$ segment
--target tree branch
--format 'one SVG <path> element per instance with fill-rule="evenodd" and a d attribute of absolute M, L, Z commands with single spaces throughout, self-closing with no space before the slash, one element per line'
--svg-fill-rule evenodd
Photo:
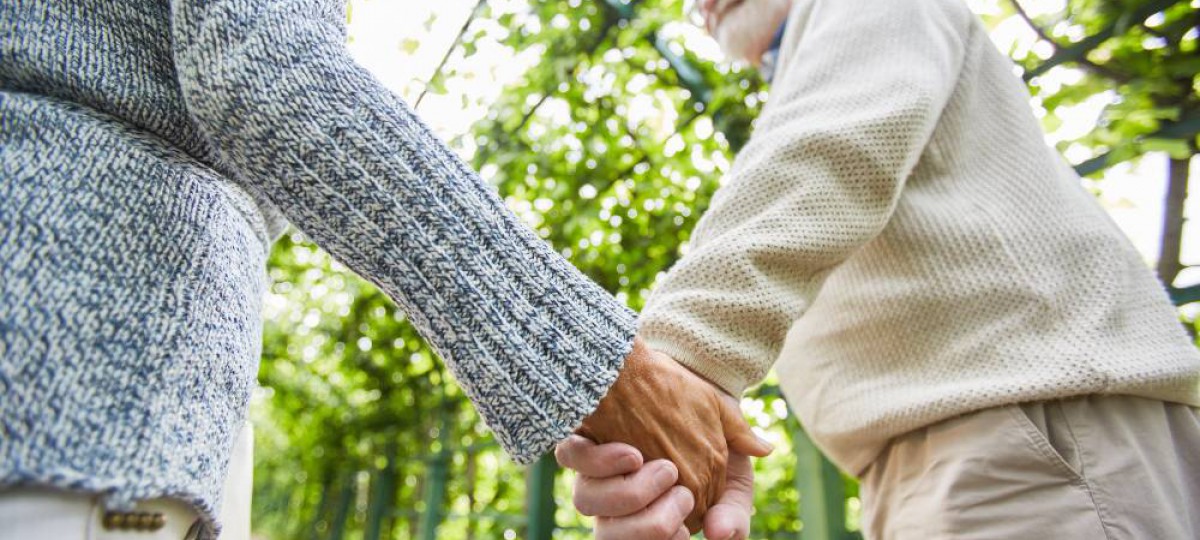
<path fill-rule="evenodd" d="M 1165 194 L 1160 249 L 1156 268 L 1159 278 L 1166 286 L 1171 287 L 1182 268 L 1180 261 L 1184 220 L 1184 204 L 1186 200 L 1190 165 L 1190 159 L 1175 159 L 1171 158 L 1169 164 L 1167 189 Z"/>
<path fill-rule="evenodd" d="M 610 31 L 617 26 L 618 21 L 624 19 L 623 15 L 618 11 L 611 10 L 607 11 L 616 15 L 606 17 L 603 26 L 599 29 L 595 41 L 586 48 L 586 56 L 591 57 L 600 46 L 608 40 Z M 528 122 L 536 112 L 551 96 L 557 92 L 557 85 L 544 90 L 540 99 L 526 112 L 515 128 L 503 131 L 515 134 L 520 133 Z M 477 163 L 485 163 L 490 157 L 490 153 L 485 150 L 477 159 Z M 575 64 L 571 69 L 572 75 L 576 72 L 583 61 Z"/>
<path fill-rule="evenodd" d="M 1126 83 L 1131 81 L 1133 77 L 1087 59 L 1086 51 L 1074 60 L 1088 70 L 1119 83 Z M 1046 30 L 1036 23 L 1024 8 L 1019 0 L 1010 0 L 1010 3 L 1021 18 L 1042 40 L 1051 44 L 1056 52 L 1062 50 L 1062 45 L 1050 36 Z M 1032 74 L 1025 79 L 1032 79 Z"/>
<path fill-rule="evenodd" d="M 1137 139 L 1183 139 L 1188 140 L 1200 134 L 1200 110 L 1186 112 L 1176 121 L 1165 123 L 1155 132 Z M 1111 158 L 1112 153 L 1108 152 L 1092 158 L 1073 167 L 1080 176 L 1085 176 L 1099 171 L 1116 164 Z"/>
<path fill-rule="evenodd" d="M 1190 303 L 1196 302 L 1200 302 L 1200 284 L 1182 288 L 1169 288 L 1168 291 L 1174 304 L 1180 306 Z"/>
<path fill-rule="evenodd" d="M 1034 31 L 1040 38 L 1052 44 L 1056 49 L 1060 46 L 1055 40 L 1051 38 L 1045 30 L 1041 26 L 1037 24 L 1024 8 L 1020 1 L 1021 0 L 1010 0 L 1010 3 L 1014 8 L 1017 13 Z"/>
<path fill-rule="evenodd" d="M 1050 58 L 1026 72 L 1023 77 L 1026 81 L 1043 74 L 1056 66 L 1073 61 L 1082 62 L 1086 59 L 1087 53 L 1114 36 L 1122 23 L 1121 18 L 1112 22 L 1100 31 L 1070 46 L 1061 48 Z M 1142 20 L 1153 14 L 1166 9 L 1185 0 L 1156 0 L 1129 14 L 1131 20 Z"/>
<path fill-rule="evenodd" d="M 466 20 L 461 27 L 455 39 L 442 58 L 428 82 L 422 90 L 413 106 L 413 111 L 418 110 L 431 85 L 440 76 L 449 58 L 459 45 L 470 25 L 481 11 L 487 0 L 479 0 Z"/>

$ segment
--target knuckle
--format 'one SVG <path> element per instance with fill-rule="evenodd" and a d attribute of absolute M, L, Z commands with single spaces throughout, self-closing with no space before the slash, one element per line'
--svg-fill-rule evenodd
<path fill-rule="evenodd" d="M 642 508 L 646 507 L 656 500 L 662 493 L 655 491 L 654 486 L 643 483 L 635 486 L 630 494 L 629 501 L 629 505 L 636 505 L 636 508 Z"/>
<path fill-rule="evenodd" d="M 611 509 L 619 515 L 628 515 L 640 510 L 649 505 L 650 499 L 644 499 L 636 493 L 619 493 L 611 497 Z"/>
<path fill-rule="evenodd" d="M 565 468 L 575 470 L 577 467 L 577 454 L 579 449 L 576 445 L 572 444 L 572 439 L 559 443 L 555 448 L 555 458 L 559 465 Z"/>
<path fill-rule="evenodd" d="M 648 538 L 671 538 L 680 525 L 665 517 L 659 517 L 650 523 L 647 528 Z"/>
<path fill-rule="evenodd" d="M 577 483 L 573 492 L 572 502 L 578 512 L 585 516 L 595 516 L 597 512 L 591 499 L 582 491 Z"/>

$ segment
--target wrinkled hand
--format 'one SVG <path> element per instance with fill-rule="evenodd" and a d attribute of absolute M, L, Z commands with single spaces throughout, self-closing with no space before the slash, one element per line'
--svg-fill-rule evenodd
<path fill-rule="evenodd" d="M 692 508 L 692 497 L 688 489 L 675 485 L 676 471 L 673 465 L 665 459 L 642 464 L 642 456 L 636 449 L 621 443 L 597 444 L 582 437 L 573 436 L 556 447 L 556 457 L 561 465 L 577 472 L 574 490 L 574 504 L 581 513 L 597 516 L 595 533 L 597 540 L 686 540 L 690 536 L 684 520 Z M 708 540 L 743 540 L 748 538 L 753 496 L 753 472 L 748 455 L 731 453 L 728 462 L 725 491 L 704 517 L 703 530 Z"/>
<path fill-rule="evenodd" d="M 677 468 L 678 482 L 690 491 L 694 502 L 685 522 L 687 530 L 697 532 L 709 507 L 714 506 L 725 491 L 726 468 L 730 452 L 761 457 L 771 452 L 770 446 L 756 437 L 742 417 L 735 399 L 664 354 L 651 350 L 638 339 L 618 378 L 593 414 L 585 421 L 577 433 L 598 443 L 624 442 L 637 449 L 646 461 L 666 459 Z"/>

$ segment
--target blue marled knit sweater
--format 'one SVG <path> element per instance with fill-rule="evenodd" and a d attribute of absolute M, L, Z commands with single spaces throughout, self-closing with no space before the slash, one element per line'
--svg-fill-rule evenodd
<path fill-rule="evenodd" d="M 260 307 L 268 248 L 287 220 L 391 296 L 443 356 L 503 446 L 520 462 L 529 462 L 577 426 L 606 391 L 631 346 L 634 315 L 570 266 L 512 215 L 488 186 L 436 138 L 408 107 L 352 61 L 345 50 L 344 7 L 340 0 L 8 0 L 0 3 L 0 424 L 0 485 L 45 485 L 103 493 L 116 508 L 139 499 L 167 496 L 189 500 L 211 521 L 234 438 L 245 415 L 261 348 Z"/>

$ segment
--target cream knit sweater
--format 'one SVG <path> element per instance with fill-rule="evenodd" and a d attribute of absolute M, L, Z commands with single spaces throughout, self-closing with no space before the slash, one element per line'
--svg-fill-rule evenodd
<path fill-rule="evenodd" d="M 786 31 L 771 99 L 748 143 L 692 236 L 690 250 L 657 287 L 642 317 L 639 330 L 649 343 L 737 395 L 763 378 L 777 358 L 782 389 L 813 439 L 844 469 L 859 474 L 891 437 L 956 415 L 1001 404 L 1096 393 L 1119 393 L 1200 405 L 1200 355 L 1186 337 L 1163 290 L 1127 239 L 1086 191 L 1073 171 L 1046 145 L 1011 63 L 993 47 L 983 26 L 960 0 L 796 0 Z"/>

